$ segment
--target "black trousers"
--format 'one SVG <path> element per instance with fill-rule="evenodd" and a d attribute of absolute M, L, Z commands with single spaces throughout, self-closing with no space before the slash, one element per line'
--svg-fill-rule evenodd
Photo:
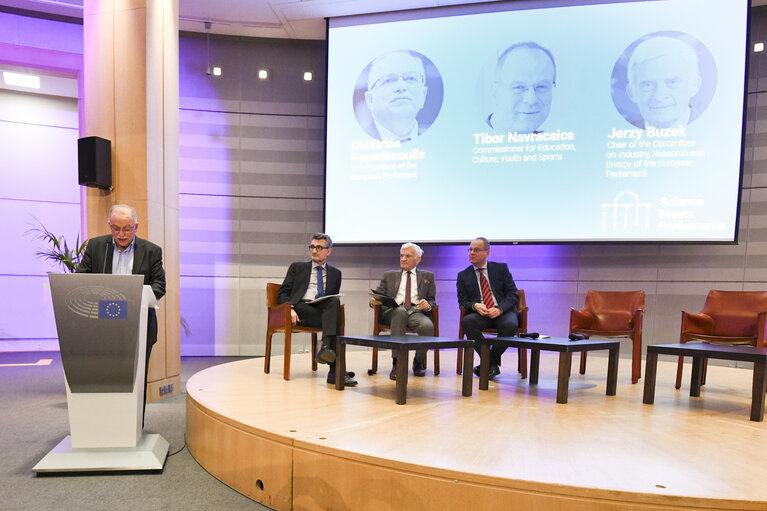
<path fill-rule="evenodd" d="M 336 338 L 340 329 L 340 314 L 341 306 L 340 301 L 337 297 L 333 297 L 314 304 L 310 304 L 306 302 L 298 302 L 293 306 L 299 318 L 298 326 L 307 326 L 322 329 L 322 333 L 323 343 L 328 342 L 332 343 L 332 349 L 336 350 Z M 329 364 L 331 373 L 335 373 L 335 363 Z"/>
<path fill-rule="evenodd" d="M 466 315 L 462 320 L 463 331 L 467 338 L 475 341 L 475 350 L 480 354 L 480 347 L 479 342 L 485 339 L 481 330 L 488 329 L 497 329 L 499 337 L 507 337 L 516 335 L 518 328 L 518 316 L 516 312 L 507 312 L 494 319 L 473 312 Z M 507 347 L 500 347 L 492 346 L 491 351 L 491 361 L 500 366 L 501 364 L 501 356 L 505 351 Z"/>

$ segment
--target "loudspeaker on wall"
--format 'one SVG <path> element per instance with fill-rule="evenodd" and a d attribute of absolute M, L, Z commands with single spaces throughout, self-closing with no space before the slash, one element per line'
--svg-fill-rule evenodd
<path fill-rule="evenodd" d="M 111 141 L 95 136 L 91 136 L 78 139 L 78 158 L 79 184 L 82 185 L 103 188 L 111 188 L 112 184 L 111 159 Z"/>

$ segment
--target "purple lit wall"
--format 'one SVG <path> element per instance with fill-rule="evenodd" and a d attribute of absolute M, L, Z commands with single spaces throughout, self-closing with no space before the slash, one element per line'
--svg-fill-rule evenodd
<path fill-rule="evenodd" d="M 77 164 L 76 143 L 79 123 L 77 93 L 72 97 L 45 95 L 0 89 L 0 174 L 2 178 L 0 189 L 0 239 L 4 240 L 0 254 L 0 345 L 0 350 L 9 351 L 58 349 L 46 272 L 61 269 L 33 256 L 41 244 L 24 233 L 39 219 L 49 230 L 74 243 L 80 229 L 80 190 L 77 181 Z M 77 67 L 82 68 L 82 26 L 0 13 L 0 65 L 56 71 L 60 78 L 76 82 Z"/>
<path fill-rule="evenodd" d="M 324 125 L 324 47 L 322 42 L 211 37 L 211 64 L 223 65 L 223 78 L 206 76 L 207 61 L 204 36 L 180 34 L 180 183 L 181 313 L 187 329 L 182 329 L 181 354 L 254 355 L 264 353 L 266 282 L 280 282 L 290 261 L 309 259 L 305 249 L 310 234 L 322 228 Z M 738 246 L 492 246 L 490 259 L 508 262 L 519 287 L 527 291 L 531 329 L 554 335 L 566 334 L 569 307 L 581 307 L 587 289 L 625 290 L 642 288 L 648 293 L 644 343 L 673 342 L 678 338 L 680 310 L 699 310 L 708 289 L 767 289 L 767 103 L 767 56 L 751 54 L 744 181 Z M 79 230 L 79 192 L 75 180 L 76 109 L 48 105 L 39 118 L 22 121 L 12 115 L 31 112 L 18 96 L 0 100 L 0 138 L 4 184 L 0 188 L 1 236 L 5 243 L 0 254 L 0 284 L 4 290 L 0 305 L 0 349 L 35 349 L 56 344 L 44 274 L 49 269 L 32 256 L 36 245 L 23 235 L 31 212 L 56 231 L 73 238 Z M 398 246 L 335 248 L 329 261 L 343 270 L 348 333 L 370 333 L 373 314 L 367 306 L 367 290 L 377 284 L 383 271 L 398 267 Z M 82 37 L 77 25 L 44 30 L 28 20 L 0 14 L 0 61 L 33 48 L 77 54 Z M 466 247 L 426 246 L 422 267 L 436 272 L 442 335 L 454 336 L 458 328 L 454 276 L 468 264 Z M 534 203 L 509 191 L 509 222 L 523 222 L 536 212 Z M 753 9 L 751 35 L 756 40 L 767 35 L 765 9 Z M 299 335 L 294 342 L 295 351 L 307 350 L 308 335 Z M 261 82 L 255 77 L 259 66 L 270 70 L 273 78 Z M 316 80 L 307 84 L 301 79 L 304 70 L 313 70 Z M 279 335 L 274 350 L 278 353 L 283 340 Z"/>

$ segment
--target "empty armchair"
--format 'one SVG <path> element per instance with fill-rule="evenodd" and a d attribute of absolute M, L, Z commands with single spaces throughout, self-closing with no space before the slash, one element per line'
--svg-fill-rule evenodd
<path fill-rule="evenodd" d="M 696 341 L 718 344 L 740 344 L 760 347 L 764 345 L 765 329 L 765 319 L 767 315 L 767 292 L 759 291 L 734 291 L 710 290 L 701 312 L 697 314 L 683 311 L 680 338 L 680 343 Z M 676 385 L 677 390 L 681 387 L 683 364 L 683 357 L 679 357 Z M 702 382 L 705 383 L 705 371 Z"/>
<path fill-rule="evenodd" d="M 588 290 L 584 306 L 581 310 L 571 309 L 570 318 L 570 333 L 580 334 L 587 338 L 592 336 L 613 337 L 629 337 L 632 341 L 633 346 L 632 355 L 632 385 L 638 382 L 641 371 L 642 321 L 645 310 L 645 291 L 631 291 L 621 292 Z M 586 366 L 586 352 L 581 352 L 580 373 L 584 375 Z"/>

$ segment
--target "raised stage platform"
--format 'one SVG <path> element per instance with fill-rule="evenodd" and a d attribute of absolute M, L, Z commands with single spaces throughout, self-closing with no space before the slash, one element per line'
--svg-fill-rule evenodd
<path fill-rule="evenodd" d="M 630 385 L 630 359 L 620 359 L 617 396 L 605 396 L 607 357 L 590 356 L 586 375 L 579 375 L 574 360 L 568 404 L 556 404 L 557 354 L 542 353 L 539 385 L 531 388 L 516 372 L 516 350 L 507 350 L 501 376 L 485 391 L 479 391 L 475 376 L 472 397 L 461 397 L 461 377 L 455 374 L 455 350 L 441 351 L 442 375 L 433 376 L 431 352 L 426 378 L 409 377 L 407 405 L 394 403 L 395 384 L 388 379 L 389 355 L 383 351 L 378 375 L 368 376 L 370 350 L 347 352 L 347 368 L 356 372 L 360 387 L 338 391 L 326 383 L 327 366 L 312 374 L 309 354 L 292 356 L 290 381 L 282 380 L 281 361 L 272 360 L 272 374 L 265 374 L 261 357 L 211 367 L 192 376 L 187 383 L 187 441 L 191 454 L 208 471 L 230 487 L 275 510 L 463 510 L 470 509 L 603 511 L 612 510 L 767 509 L 767 423 L 749 421 L 752 371 L 711 365 L 700 398 L 689 397 L 690 362 L 685 365 L 685 382 L 679 391 L 674 389 L 676 362 L 659 360 L 655 405 L 642 404 L 643 381 Z"/>

